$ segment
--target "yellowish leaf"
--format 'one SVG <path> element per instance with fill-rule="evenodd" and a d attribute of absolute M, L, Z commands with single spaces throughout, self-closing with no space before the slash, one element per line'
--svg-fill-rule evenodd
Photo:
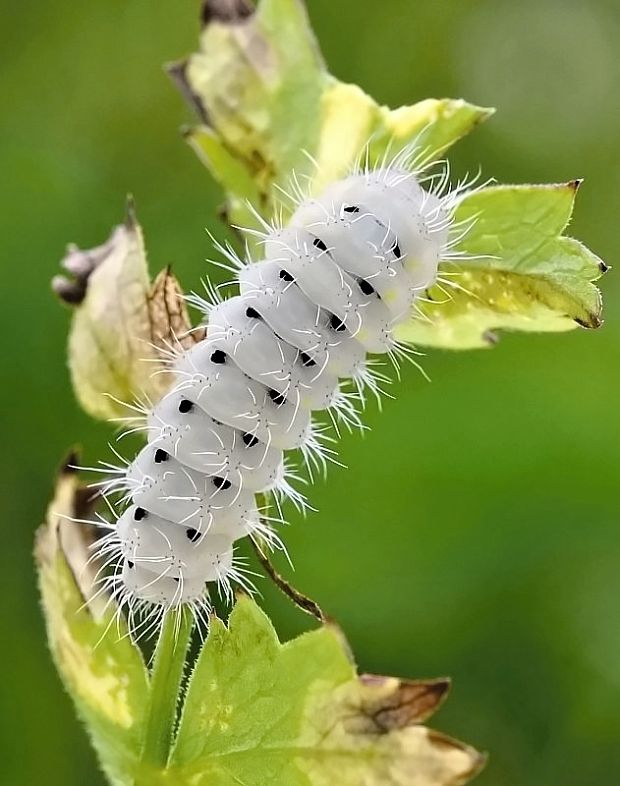
<path fill-rule="evenodd" d="M 49 644 L 53 659 L 67 689 L 75 702 L 78 713 L 87 728 L 105 770 L 113 783 L 128 783 L 127 773 L 134 770 L 142 740 L 148 696 L 148 676 L 140 652 L 129 639 L 123 618 L 113 619 L 116 608 L 106 608 L 106 598 L 92 598 L 94 574 L 98 568 L 87 562 L 91 554 L 88 548 L 93 539 L 93 531 L 84 525 L 71 522 L 70 518 L 83 518 L 90 514 L 92 490 L 81 487 L 76 473 L 69 465 L 75 462 L 74 455 L 62 470 L 44 523 L 37 532 L 36 559 Z"/>
<path fill-rule="evenodd" d="M 94 417 L 103 419 L 124 416 L 130 413 L 123 402 L 130 403 L 136 395 L 155 403 L 166 392 L 173 378 L 166 371 L 165 352 L 192 343 L 202 336 L 198 333 L 189 333 L 190 323 L 178 283 L 169 269 L 162 271 L 151 286 L 142 232 L 130 205 L 126 221 L 115 228 L 107 241 L 100 246 L 86 251 L 71 246 L 62 266 L 73 276 L 72 281 L 58 276 L 52 284 L 60 296 L 75 307 L 69 337 L 69 365 L 74 389 L 81 406 Z"/>

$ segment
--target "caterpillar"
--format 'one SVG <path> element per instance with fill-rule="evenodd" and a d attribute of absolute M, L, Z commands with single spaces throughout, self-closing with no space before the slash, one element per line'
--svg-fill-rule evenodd
<path fill-rule="evenodd" d="M 235 554 L 235 542 L 248 536 L 273 547 L 284 548 L 274 526 L 282 519 L 269 517 L 258 505 L 257 494 L 272 494 L 278 505 L 287 498 L 304 510 L 309 504 L 293 483 L 297 478 L 287 452 L 296 450 L 311 477 L 336 459 L 326 422 L 320 425 L 314 414 L 326 411 L 338 433 L 338 425 L 363 428 L 360 413 L 369 395 L 380 401 L 390 377 L 381 370 L 386 357 L 397 371 L 402 360 L 413 360 L 414 350 L 394 338 L 394 327 L 409 318 L 430 286 L 439 281 L 439 261 L 458 258 L 457 245 L 466 230 L 454 219 L 457 202 L 471 185 L 463 181 L 451 190 L 447 166 L 430 175 L 411 145 L 374 168 L 361 159 L 350 175 L 326 187 L 317 197 L 304 195 L 297 179 L 288 196 L 294 204 L 290 221 L 269 223 L 255 213 L 260 228 L 249 230 L 262 253 L 260 260 L 240 259 L 230 245 L 216 244 L 226 259 L 220 265 L 233 273 L 238 293 L 224 299 L 214 285 L 206 283 L 207 297 L 192 293 L 186 299 L 204 314 L 205 337 L 188 349 L 176 345 L 167 352 L 166 363 L 175 380 L 169 392 L 154 406 L 138 405 L 148 441 L 133 460 L 100 484 L 104 497 L 119 495 L 122 512 L 115 522 L 100 524 L 107 530 L 96 544 L 96 557 L 113 569 L 100 580 L 120 607 L 128 607 L 130 618 L 143 613 L 156 623 L 167 610 L 188 607 L 197 619 L 205 620 L 211 608 L 208 585 L 215 582 L 224 598 L 230 598 L 234 582 L 252 591 L 248 572 Z"/>

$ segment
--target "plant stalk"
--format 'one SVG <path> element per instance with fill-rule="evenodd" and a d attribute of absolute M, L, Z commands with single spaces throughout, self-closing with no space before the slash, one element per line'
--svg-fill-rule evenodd
<path fill-rule="evenodd" d="M 180 688 L 184 673 L 187 650 L 190 642 L 194 622 L 192 616 L 186 609 L 169 611 L 165 616 L 155 652 L 150 684 L 150 700 L 145 725 L 141 759 L 147 770 L 152 768 L 164 769 L 167 765 L 176 724 Z"/>

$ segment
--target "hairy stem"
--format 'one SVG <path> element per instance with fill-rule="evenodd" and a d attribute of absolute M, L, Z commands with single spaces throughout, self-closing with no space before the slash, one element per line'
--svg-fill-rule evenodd
<path fill-rule="evenodd" d="M 193 626 L 193 616 L 186 610 L 177 610 L 166 613 L 155 652 L 150 684 L 150 700 L 148 709 L 141 756 L 141 762 L 151 767 L 164 768 L 167 763 L 176 722 L 180 687 L 184 672 L 187 650 L 191 637 Z"/>

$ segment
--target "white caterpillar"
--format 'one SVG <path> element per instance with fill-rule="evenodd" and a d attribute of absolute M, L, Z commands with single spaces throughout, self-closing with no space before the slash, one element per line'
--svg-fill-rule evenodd
<path fill-rule="evenodd" d="M 355 401 L 364 402 L 367 390 L 379 397 L 385 378 L 368 355 L 387 355 L 395 365 L 413 351 L 394 340 L 393 327 L 410 316 L 416 300 L 437 280 L 439 260 L 456 256 L 453 210 L 466 184 L 447 190 L 447 172 L 423 180 L 413 167 L 413 152 L 409 149 L 378 169 L 360 168 L 352 175 L 328 187 L 318 198 L 296 198 L 296 208 L 287 227 L 264 225 L 259 234 L 263 260 L 242 262 L 229 248 L 223 249 L 238 281 L 239 294 L 222 301 L 212 287 L 210 302 L 194 295 L 188 299 L 205 312 L 207 336 L 189 350 L 175 351 L 169 361 L 176 380 L 170 392 L 147 413 L 148 442 L 122 474 L 104 484 L 104 493 L 123 492 L 124 513 L 99 542 L 97 554 L 116 567 L 103 581 L 119 604 L 160 617 L 168 609 L 188 605 L 199 619 L 210 607 L 207 583 L 216 582 L 227 597 L 233 581 L 248 588 L 249 582 L 234 555 L 234 542 L 248 535 L 278 546 L 278 537 L 257 506 L 256 493 L 269 492 L 303 507 L 306 499 L 288 483 L 291 477 L 283 452 L 299 449 L 310 471 L 321 468 L 334 452 L 326 445 L 325 427 L 316 426 L 312 412 L 327 410 L 334 422 L 361 426 Z"/>

